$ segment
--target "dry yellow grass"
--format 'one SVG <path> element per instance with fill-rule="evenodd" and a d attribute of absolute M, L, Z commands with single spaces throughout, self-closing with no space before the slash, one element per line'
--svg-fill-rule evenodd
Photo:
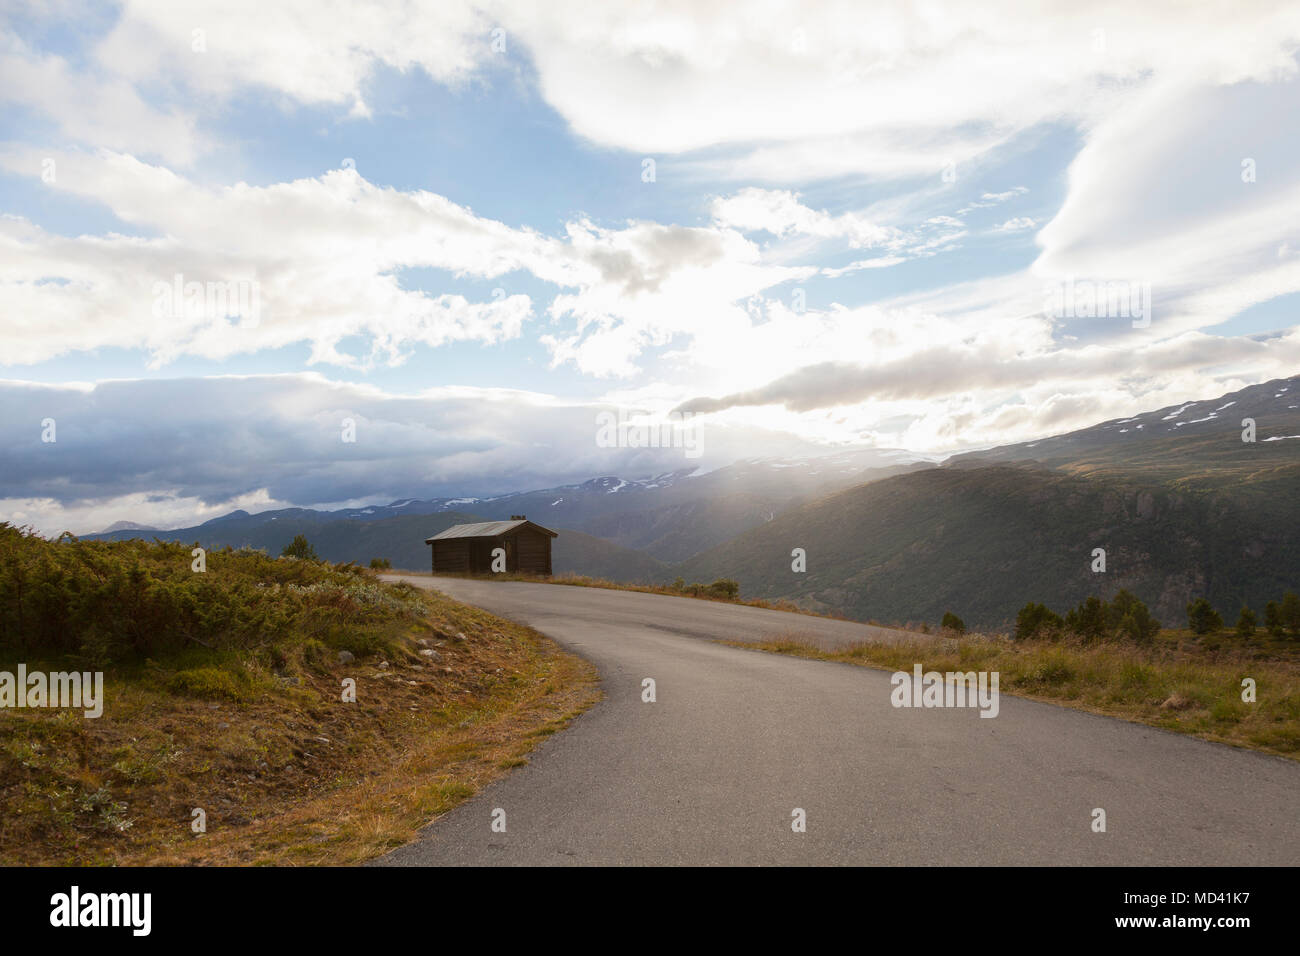
<path fill-rule="evenodd" d="M 69 711 L 9 710 L 0 724 L 0 864 L 144 864 L 293 865 L 358 863 L 411 840 L 422 826 L 523 761 L 536 745 L 598 699 L 595 669 L 531 630 L 433 595 L 430 616 L 395 653 L 341 665 L 333 655 L 276 677 L 253 657 L 221 665 L 239 676 L 232 699 L 230 686 L 214 682 L 209 700 L 177 692 L 174 669 L 157 665 L 107 676 L 105 716 L 91 721 Z M 357 703 L 343 703 L 340 688 L 344 676 L 357 680 Z M 190 830 L 193 808 L 206 812 L 207 833 Z M 440 656 L 434 662 L 420 655 L 420 639 Z"/>
<path fill-rule="evenodd" d="M 447 573 L 436 576 L 480 580 L 529 582 L 649 593 L 770 609 L 838 620 L 850 620 L 842 616 L 809 610 L 785 600 L 778 600 L 734 598 L 700 591 L 683 590 L 669 585 L 644 585 L 612 581 L 608 579 L 572 574 L 544 576 L 516 573 L 497 573 L 484 575 L 456 574 Z M 383 573 L 434 578 L 429 572 L 403 570 Z"/>
<path fill-rule="evenodd" d="M 896 643 L 865 643 L 830 652 L 791 635 L 789 639 L 753 644 L 726 642 L 738 647 L 853 664 L 891 671 L 910 671 L 918 661 L 926 671 L 998 671 L 1001 692 L 1102 714 L 1300 760 L 1300 664 L 1293 659 L 1269 659 L 1247 651 L 1212 649 L 1167 633 L 1150 648 L 1111 642 L 1086 643 L 1074 640 L 1017 642 L 1002 636 L 975 636 Z M 1242 682 L 1246 677 L 1256 681 L 1256 702 L 1242 701 Z"/>

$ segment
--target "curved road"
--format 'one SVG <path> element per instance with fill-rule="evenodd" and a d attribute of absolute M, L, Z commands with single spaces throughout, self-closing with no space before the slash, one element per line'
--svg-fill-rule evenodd
<path fill-rule="evenodd" d="M 534 752 L 531 761 L 424 829 L 419 840 L 376 861 L 379 865 L 732 864 L 850 864 L 1293 865 L 1300 860 L 1300 764 L 1129 723 L 1003 695 L 997 718 L 980 718 L 976 709 L 908 709 L 891 707 L 889 674 L 877 670 L 750 651 L 714 643 L 798 633 L 834 645 L 897 631 L 741 606 L 640 593 L 554 585 L 393 575 L 535 628 L 598 665 L 606 698 Z M 1092 832 L 1093 808 L 1106 810 L 1107 833 Z M 642 703 L 642 679 L 656 681 L 657 702 Z M 793 809 L 806 811 L 806 832 L 792 832 Z M 506 833 L 491 831 L 496 808 L 506 811 Z"/>

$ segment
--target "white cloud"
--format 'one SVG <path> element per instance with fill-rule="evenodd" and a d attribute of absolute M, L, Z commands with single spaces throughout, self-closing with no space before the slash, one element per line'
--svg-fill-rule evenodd
<path fill-rule="evenodd" d="M 7 33 L 0 56 L 9 83 L 0 98 L 50 117 L 64 139 L 110 150 L 98 153 L 10 145 L 0 159 L 9 171 L 35 177 L 46 157 L 57 159 L 56 191 L 105 206 L 139 234 L 65 236 L 12 215 L 0 221 L 0 287 L 7 360 L 36 363 L 74 349 L 145 347 L 159 364 L 187 354 L 218 358 L 308 341 L 313 360 L 345 365 L 401 361 L 414 345 L 516 338 L 544 310 L 551 358 L 592 376 L 635 376 L 657 352 L 650 377 L 668 393 L 765 396 L 817 392 L 778 412 L 783 426 L 828 435 L 898 436 L 921 447 L 1022 436 L 1151 395 L 1199 395 L 1216 353 L 1242 381 L 1293 362 L 1294 334 L 1261 343 L 1184 335 L 1300 287 L 1294 212 L 1300 205 L 1296 124 L 1262 122 L 1300 108 L 1295 61 L 1300 15 L 1295 5 L 1066 3 L 1027 18 L 1019 5 L 664 3 L 594 5 L 560 0 L 535 9 L 493 2 L 474 4 L 165 3 L 131 0 L 86 58 L 35 52 Z M 707 225 L 575 219 L 557 237 L 476 215 L 469 207 L 428 191 L 383 188 L 348 170 L 271 185 L 203 185 L 175 173 L 210 146 L 203 124 L 251 89 L 284 110 L 302 103 L 364 118 L 380 71 L 417 69 L 452 86 L 499 68 L 526 76 L 576 134 L 602 147 L 670 158 L 662 172 L 744 184 L 710 202 Z M 911 292 L 869 305 L 843 305 L 827 291 L 886 279 L 878 270 L 1040 224 L 1041 255 L 1032 269 Z M 1072 129 L 1082 140 L 1059 211 L 1022 207 L 1029 188 L 989 176 L 961 193 L 1020 132 L 1051 127 Z M 1043 286 L 1072 276 L 1143 280 L 1154 286 L 1158 308 L 1151 329 L 1055 321 L 1042 314 Z M 258 282 L 263 312 L 259 322 L 152 314 L 153 286 L 181 273 L 189 281 Z M 876 183 L 865 185 L 863 206 L 835 213 L 804 203 L 815 179 L 840 176 L 855 191 L 865 178 L 928 177 L 919 225 L 884 214 Z M 403 275 L 415 267 L 489 281 L 521 270 L 556 288 L 547 304 L 518 293 L 484 302 L 404 288 Z M 932 390 L 857 397 L 863 382 L 910 378 Z M 789 284 L 807 280 L 817 301 L 804 313 L 789 307 Z M 1138 384 L 1117 388 L 1113 376 L 1128 348 Z M 857 261 L 828 266 L 822 252 L 865 250 Z M 966 213 L 1002 206 L 996 218 L 967 226 Z M 491 52 L 491 28 L 505 27 L 506 53 Z M 347 339 L 367 337 L 368 354 L 347 354 Z M 739 420 L 757 406 L 738 404 L 721 414 Z M 951 162 L 960 186 L 939 180 Z"/>
<path fill-rule="evenodd" d="M 918 6 L 905 0 L 868 5 L 842 0 L 811 4 L 769 2 L 593 4 L 580 0 L 558 0 L 535 8 L 496 0 L 322 4 L 317 0 L 289 0 L 273 4 L 244 0 L 130 0 L 94 52 L 95 69 L 140 88 L 174 89 L 202 101 L 225 100 L 246 89 L 265 89 L 302 104 L 334 104 L 354 115 L 367 115 L 366 88 L 378 69 L 422 70 L 439 82 L 458 84 L 491 67 L 515 68 L 526 56 L 535 70 L 540 93 L 580 136 L 602 145 L 651 155 L 722 151 L 690 160 L 713 173 L 780 182 L 850 174 L 884 177 L 937 173 L 949 163 L 965 166 L 1037 123 L 1062 120 L 1085 124 L 1114 112 L 1147 86 L 1169 78 L 1193 76 L 1210 85 L 1270 76 L 1287 67 L 1300 29 L 1300 13 L 1284 4 L 1202 4 L 1194 12 L 1177 3 L 1061 2 L 1027 16 L 1017 2 Z M 493 53 L 491 30 L 504 29 L 505 52 Z M 124 146 L 87 138 L 92 145 Z"/>
<path fill-rule="evenodd" d="M 65 139 L 159 157 L 178 165 L 188 165 L 203 146 L 190 110 L 156 108 L 145 101 L 131 82 L 119 76 L 74 68 L 62 57 L 30 50 L 16 35 L 0 29 L 0 103 L 25 107 L 54 122 Z"/>
<path fill-rule="evenodd" d="M 490 278 L 520 267 L 563 279 L 568 265 L 546 251 L 550 240 L 479 217 L 437 195 L 380 189 L 349 170 L 263 188 L 242 185 L 211 190 L 123 155 L 62 153 L 55 156 L 58 177 L 48 188 L 106 204 L 120 217 L 159 238 L 114 235 L 63 237 L 11 216 L 0 221 L 0 283 L 9 306 L 3 324 L 9 362 L 35 363 L 69 351 L 111 346 L 148 349 L 156 365 L 186 354 L 217 358 L 300 342 L 312 343 L 313 360 L 352 364 L 359 361 L 398 361 L 410 344 L 474 340 L 489 343 L 517 336 L 532 307 L 528 295 L 511 295 L 476 304 L 456 294 L 431 295 L 401 287 L 400 269 L 422 266 Z M 214 283 L 233 290 L 255 290 L 261 314 L 225 315 L 206 309 L 189 314 L 161 300 L 179 275 L 182 283 Z M 336 350 L 344 338 L 360 334 L 371 337 L 371 355 L 347 357 Z M 6 169 L 27 172 L 39 161 L 31 151 L 12 150 L 0 155 Z"/>
<path fill-rule="evenodd" d="M 596 414 L 608 403 L 563 401 L 533 392 L 499 388 L 441 387 L 413 395 L 393 395 L 371 386 L 331 382 L 309 373 L 269 376 L 231 376 L 53 386 L 0 380 L 0 474 L 0 520 L 31 524 L 45 534 L 94 532 L 123 517 L 155 525 L 183 526 L 233 509 L 387 501 L 403 498 L 493 494 L 586 480 L 595 475 L 620 474 L 635 477 L 694 467 L 708 470 L 745 456 L 757 447 L 791 455 L 819 450 L 805 438 L 702 424 L 692 437 L 700 457 L 686 457 L 686 448 L 602 448 Z M 42 419 L 55 419 L 57 442 L 41 442 Z M 664 403 L 637 402 L 620 410 L 665 411 Z M 344 418 L 354 421 L 355 442 L 342 441 Z"/>
<path fill-rule="evenodd" d="M 1069 193 L 1059 211 L 1037 234 L 1043 251 L 1033 269 L 1038 277 L 1087 276 L 1110 279 L 1130 278 L 1150 283 L 1162 306 L 1156 317 L 1163 335 L 1215 324 L 1255 304 L 1300 289 L 1300 260 L 1284 252 L 1295 235 L 1295 210 L 1300 209 L 1300 169 L 1291 159 L 1300 148 L 1300 133 L 1294 124 L 1259 122 L 1262 116 L 1288 115 L 1300 108 L 1300 84 L 1293 61 L 1284 79 L 1268 84 L 1247 81 L 1220 87 L 1181 83 L 1155 87 L 1125 111 L 1098 123 L 1069 169 Z"/>
<path fill-rule="evenodd" d="M 873 223 L 854 213 L 847 213 L 836 216 L 810 208 L 802 203 L 795 192 L 784 190 L 765 190 L 749 186 L 728 197 L 718 197 L 711 203 L 711 213 L 716 223 L 746 232 L 765 231 L 777 236 L 796 234 L 816 237 L 844 239 L 853 249 L 893 245 L 902 242 L 902 234 L 898 229 Z"/>
<path fill-rule="evenodd" d="M 109 346 L 147 348 L 155 365 L 189 354 L 215 359 L 304 341 L 312 345 L 312 360 L 345 365 L 400 361 L 415 342 L 435 346 L 455 341 L 497 342 L 518 336 L 533 311 L 531 297 L 515 293 L 477 304 L 455 294 L 434 295 L 402 287 L 402 270 L 422 267 L 491 280 L 520 269 L 564 289 L 549 304 L 550 317 L 573 325 L 543 338 L 558 362 L 570 360 L 593 375 L 627 374 L 643 350 L 686 335 L 726 352 L 717 330 L 749 324 L 740 302 L 773 285 L 813 274 L 816 268 L 765 264 L 756 245 L 729 227 L 692 228 L 637 221 L 615 230 L 583 220 L 569 223 L 562 239 L 488 220 L 434 193 L 375 187 L 352 169 L 270 186 L 201 187 L 164 168 L 104 152 L 57 154 L 58 178 L 46 187 L 106 205 L 122 220 L 161 237 L 58 237 L 18 217 L 0 220 L 0 286 L 13 309 L 5 320 L 10 362 L 35 363 L 66 352 Z M 158 289 L 168 292 L 178 274 L 184 282 L 257 285 L 260 316 L 157 313 Z M 14 148 L 0 153 L 0 166 L 19 173 L 40 168 L 36 152 Z M 344 355 L 339 345 L 357 334 L 371 340 L 367 355 Z"/>
<path fill-rule="evenodd" d="M 317 0 L 279 0 L 273 4 L 257 0 L 127 0 L 118 23 L 96 48 L 97 61 L 118 75 L 143 83 L 166 79 L 207 95 L 225 97 L 248 87 L 262 87 L 291 97 L 301 104 L 342 104 L 355 114 L 366 114 L 365 86 L 379 65 L 403 71 L 418 67 L 434 79 L 447 83 L 464 82 L 489 55 L 491 20 L 472 4 L 449 0 L 441 2 L 321 2 Z"/>
<path fill-rule="evenodd" d="M 1011 232 L 1022 231 L 1034 228 L 1035 222 L 1031 217 L 1014 217 L 1003 222 L 995 227 L 995 231 L 1006 232 Z"/>

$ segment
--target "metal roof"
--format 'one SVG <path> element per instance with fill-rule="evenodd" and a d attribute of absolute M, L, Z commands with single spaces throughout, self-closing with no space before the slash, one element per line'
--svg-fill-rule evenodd
<path fill-rule="evenodd" d="M 455 525 L 429 538 L 425 538 L 425 543 L 443 539 L 461 538 L 498 537 L 524 525 L 530 525 L 553 537 L 558 537 L 557 533 L 526 520 L 496 521 Z"/>

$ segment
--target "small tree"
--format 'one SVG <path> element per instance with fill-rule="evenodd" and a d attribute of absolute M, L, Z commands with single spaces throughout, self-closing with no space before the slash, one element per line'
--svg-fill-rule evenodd
<path fill-rule="evenodd" d="M 1257 621 L 1255 613 L 1248 607 L 1242 606 L 1236 625 L 1236 632 L 1239 637 L 1248 638 L 1254 635 Z"/>
<path fill-rule="evenodd" d="M 1187 606 L 1188 620 L 1190 629 L 1197 635 L 1205 635 L 1219 629 L 1223 626 L 1222 618 L 1212 606 L 1207 599 L 1202 597 L 1190 602 Z"/>
<path fill-rule="evenodd" d="M 1279 604 L 1275 601 L 1270 601 L 1266 603 L 1264 624 L 1270 636 L 1277 637 L 1282 635 L 1283 629 L 1281 610 Z"/>
<path fill-rule="evenodd" d="M 1126 589 L 1121 589 L 1106 609 L 1108 630 L 1139 643 L 1147 643 L 1155 637 L 1160 628 L 1160 622 L 1153 618 L 1145 604 Z"/>
<path fill-rule="evenodd" d="M 1028 640 L 1038 636 L 1040 632 L 1057 631 L 1063 626 L 1062 618 L 1041 603 L 1028 602 L 1017 614 L 1014 636 L 1015 640 Z"/>
<path fill-rule="evenodd" d="M 1294 591 L 1287 591 L 1282 599 L 1280 610 L 1280 617 L 1282 625 L 1289 631 L 1292 636 L 1300 636 L 1300 597 Z"/>
<path fill-rule="evenodd" d="M 1090 596 L 1076 608 L 1067 613 L 1065 620 L 1066 629 L 1075 634 L 1088 640 L 1101 638 L 1105 634 L 1107 626 L 1107 607 L 1097 596 Z"/>
<path fill-rule="evenodd" d="M 941 623 L 941 628 L 945 630 L 949 630 L 959 634 L 964 634 L 966 629 L 964 622 L 956 615 L 950 611 L 944 613 Z"/>
<path fill-rule="evenodd" d="M 292 542 L 283 549 L 280 556 L 315 561 L 319 560 L 318 556 L 304 535 L 298 534 L 294 538 Z"/>
<path fill-rule="evenodd" d="M 740 586 L 738 582 L 732 579 L 718 579 L 708 586 L 708 590 L 714 595 L 733 600 L 738 598 L 740 591 Z"/>

